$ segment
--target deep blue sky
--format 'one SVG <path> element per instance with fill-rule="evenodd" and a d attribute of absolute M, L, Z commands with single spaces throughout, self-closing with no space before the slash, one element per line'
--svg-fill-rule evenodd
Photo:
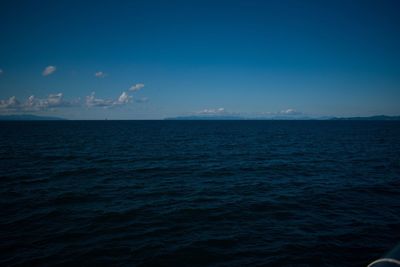
<path fill-rule="evenodd" d="M 400 115 L 400 1 L 339 1 L 231 1 L 147 1 L 2 1 L 0 8 L 0 113 L 36 113 L 82 119 L 150 119 L 195 113 L 207 109 L 204 113 L 243 114 L 247 116 L 284 113 L 289 110 L 288 114 L 349 116 L 358 115 L 364 116 L 377 114 Z M 42 75 L 47 66 L 55 66 L 55 71 L 48 75 Z M 103 73 L 104 77 L 95 77 L 96 71 Z M 128 89 L 139 84 L 134 93 Z M 36 97 L 30 102 L 26 99 L 32 95 Z M 127 94 L 118 100 L 124 90 Z M 96 96 L 87 98 L 94 91 Z"/>

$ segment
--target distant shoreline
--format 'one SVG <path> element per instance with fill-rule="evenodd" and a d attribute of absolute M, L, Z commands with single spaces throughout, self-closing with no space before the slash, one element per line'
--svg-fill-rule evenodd
<path fill-rule="evenodd" d="M 214 116 L 186 116 L 167 118 L 163 120 L 242 120 L 240 121 L 246 120 L 250 120 L 257 121 L 261 120 L 276 121 L 331 121 L 400 121 L 400 116 L 375 115 L 377 116 L 357 117 L 326 117 L 322 118 L 300 117 L 283 117 L 261 118 L 248 118 L 244 117 Z"/>
<path fill-rule="evenodd" d="M 306 117 L 283 117 L 261 118 L 249 118 L 237 116 L 186 116 L 170 117 L 162 119 L 146 120 L 137 119 L 117 120 L 112 120 L 107 119 L 99 120 L 94 119 L 82 120 L 71 120 L 63 118 L 58 117 L 44 116 L 40 116 L 28 114 L 26 115 L 0 115 L 0 121 L 400 121 L 400 116 L 390 116 L 382 115 L 362 117 L 322 117 L 318 118 Z"/>

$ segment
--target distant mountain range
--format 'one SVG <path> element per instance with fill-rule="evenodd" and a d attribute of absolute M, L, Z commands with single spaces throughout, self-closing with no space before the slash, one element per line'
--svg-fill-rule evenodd
<path fill-rule="evenodd" d="M 353 117 L 335 118 L 330 119 L 333 120 L 360 120 L 377 121 L 396 121 L 400 120 L 400 116 L 392 116 L 380 115 L 376 115 L 378 116 L 360 117 Z"/>
<path fill-rule="evenodd" d="M 250 118 L 239 116 L 231 116 L 227 115 L 221 116 L 217 115 L 213 116 L 209 115 L 208 116 L 200 115 L 191 115 L 189 116 L 182 116 L 167 118 L 164 120 L 338 120 L 342 121 L 346 120 L 357 121 L 361 120 L 364 121 L 366 120 L 371 121 L 400 121 L 400 116 L 389 116 L 383 115 L 363 117 L 316 117 L 318 118 L 313 117 L 301 116 L 284 116 L 264 117 Z"/>
<path fill-rule="evenodd" d="M 53 121 L 57 120 L 57 121 L 61 120 L 65 120 L 65 119 L 57 117 L 43 116 L 39 116 L 27 114 L 25 115 L 0 115 L 0 121 L 51 121 L 49 120 Z"/>

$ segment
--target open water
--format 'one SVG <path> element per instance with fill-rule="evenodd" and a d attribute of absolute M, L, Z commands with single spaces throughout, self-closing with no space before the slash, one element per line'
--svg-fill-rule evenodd
<path fill-rule="evenodd" d="M 0 122 L 0 266 L 365 266 L 391 249 L 400 241 L 400 122 L 346 121 L 53 121 L 49 122 Z"/>

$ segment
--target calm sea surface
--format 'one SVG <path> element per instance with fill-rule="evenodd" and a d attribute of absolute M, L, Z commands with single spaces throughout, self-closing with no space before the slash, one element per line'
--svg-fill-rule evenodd
<path fill-rule="evenodd" d="M 400 240 L 400 122 L 325 121 L 55 121 L 51 122 L 0 122 L 0 266 L 7 266 L 316 266 L 364 266 L 394 247 Z"/>

